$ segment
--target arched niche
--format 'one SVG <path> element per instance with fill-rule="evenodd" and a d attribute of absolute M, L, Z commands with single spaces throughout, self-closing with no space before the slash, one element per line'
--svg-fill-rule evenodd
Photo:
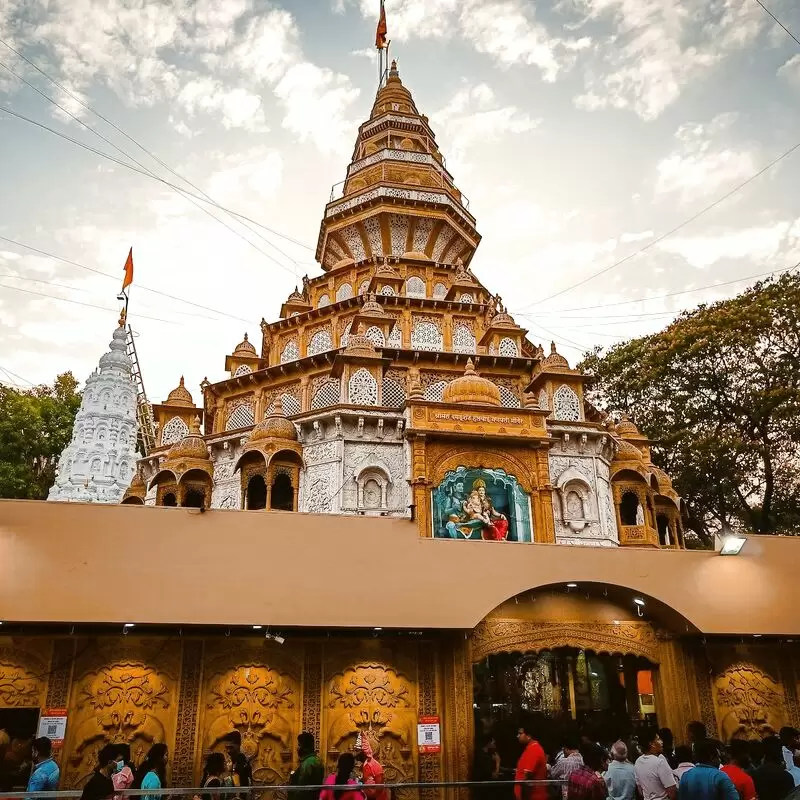
<path fill-rule="evenodd" d="M 144 498 L 134 495 L 130 495 L 122 500 L 120 504 L 133 505 L 144 505 Z"/>
<path fill-rule="evenodd" d="M 148 486 L 149 490 L 156 489 L 155 506 L 177 506 L 179 494 L 178 489 L 178 477 L 174 471 L 167 469 L 162 469 L 152 478 Z"/>
<path fill-rule="evenodd" d="M 570 466 L 560 474 L 554 485 L 558 500 L 558 505 L 563 523 L 575 532 L 580 532 L 591 522 L 599 522 L 599 510 L 595 493 L 583 474 L 574 466 Z"/>
<path fill-rule="evenodd" d="M 387 466 L 383 462 L 376 461 L 362 464 L 355 477 L 357 488 L 357 506 L 360 511 L 368 512 L 386 510 L 389 502 L 389 490 L 392 483 L 391 474 Z"/>
<path fill-rule="evenodd" d="M 268 507 L 275 510 L 298 511 L 298 493 L 300 472 L 303 466 L 303 460 L 299 453 L 288 449 L 278 451 L 271 456 L 268 463 L 267 477 L 268 493 Z"/>
<path fill-rule="evenodd" d="M 254 449 L 244 453 L 237 461 L 235 468 L 240 473 L 242 508 L 246 510 L 262 510 L 267 508 L 268 483 L 267 474 L 267 458 L 259 449 Z"/>
<path fill-rule="evenodd" d="M 181 475 L 178 483 L 180 506 L 190 508 L 208 508 L 210 504 L 212 485 L 211 475 L 203 469 L 195 468 L 187 471 Z"/>

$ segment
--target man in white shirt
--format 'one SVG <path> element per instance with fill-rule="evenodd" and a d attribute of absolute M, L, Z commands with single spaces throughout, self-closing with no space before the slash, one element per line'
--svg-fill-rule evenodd
<path fill-rule="evenodd" d="M 663 756 L 663 743 L 657 731 L 653 730 L 647 733 L 642 739 L 645 753 L 636 760 L 635 767 L 636 782 L 641 792 L 643 800 L 675 800 L 677 792 L 677 782 L 667 761 Z"/>

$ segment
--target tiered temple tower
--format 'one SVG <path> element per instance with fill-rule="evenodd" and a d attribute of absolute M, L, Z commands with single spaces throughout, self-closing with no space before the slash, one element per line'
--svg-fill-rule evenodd
<path fill-rule="evenodd" d="M 56 479 L 47 500 L 83 502 L 119 503 L 135 470 L 137 434 L 136 405 L 136 393 L 131 377 L 131 364 L 126 351 L 126 335 L 124 327 L 120 326 L 114 332 L 109 351 L 100 358 L 99 367 L 87 379 L 80 408 L 76 416 L 71 440 L 61 455 L 56 473 Z"/>
<path fill-rule="evenodd" d="M 586 545 L 682 546 L 680 503 L 665 475 L 651 465 L 648 442 L 627 419 L 616 428 L 583 401 L 584 378 L 554 348 L 546 356 L 468 267 L 480 240 L 468 202 L 452 180 L 426 117 L 419 112 L 394 63 L 376 97 L 370 118 L 361 126 L 345 180 L 335 188 L 322 218 L 316 255 L 323 272 L 289 295 L 276 322 L 262 321 L 260 351 L 246 336 L 225 359 L 226 379 L 202 384 L 202 404 L 198 407 L 182 382 L 154 412 L 160 429 L 158 448 L 143 462 L 124 502 L 410 517 L 418 522 L 421 535 L 457 539 L 556 542 Z"/>

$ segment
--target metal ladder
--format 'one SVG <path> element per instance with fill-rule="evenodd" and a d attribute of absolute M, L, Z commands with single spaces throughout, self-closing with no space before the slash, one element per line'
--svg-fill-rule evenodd
<path fill-rule="evenodd" d="M 137 393 L 137 417 L 139 437 L 139 448 L 146 457 L 155 447 L 156 439 L 155 427 L 151 405 L 148 401 L 143 381 L 132 329 L 130 325 L 127 324 L 126 337 L 127 354 L 132 364 L 132 379 L 135 384 Z"/>

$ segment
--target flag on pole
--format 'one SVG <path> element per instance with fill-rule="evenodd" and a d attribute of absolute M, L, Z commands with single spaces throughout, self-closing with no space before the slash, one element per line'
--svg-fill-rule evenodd
<path fill-rule="evenodd" d="M 122 287 L 122 292 L 133 283 L 133 270 L 132 247 L 131 247 L 124 266 L 124 277 Z"/>
<path fill-rule="evenodd" d="M 387 45 L 387 25 L 384 4 L 384 0 L 381 0 L 380 5 L 380 14 L 376 31 L 376 39 L 375 44 L 377 49 L 384 49 Z"/>

